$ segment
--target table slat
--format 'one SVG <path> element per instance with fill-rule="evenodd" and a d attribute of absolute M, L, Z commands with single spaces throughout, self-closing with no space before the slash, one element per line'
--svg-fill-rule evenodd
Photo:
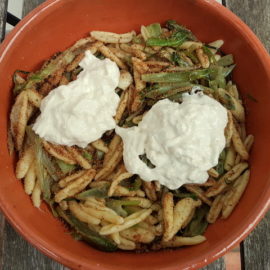
<path fill-rule="evenodd" d="M 3 259 L 3 265 L 2 270 L 12 270 L 10 269 L 19 270 L 68 270 L 68 269 L 47 257 L 40 252 L 16 233 L 12 227 L 6 222 L 4 229 L 5 230 L 4 234 L 3 255 L 2 253 Z"/>
<path fill-rule="evenodd" d="M 44 0 L 24 0 L 23 6 L 23 10 L 22 15 L 24 17 L 26 15 L 36 7 L 42 3 L 46 1 Z"/>
<path fill-rule="evenodd" d="M 4 227 L 3 252 L 2 261 L 3 267 L 0 269 L 7 270 L 13 269 L 28 270 L 67 270 L 69 269 L 56 262 L 44 255 L 40 252 L 34 247 L 26 241 L 18 234 L 14 230 L 6 221 Z M 23 16 L 27 15 L 33 9 L 45 0 L 25 0 L 23 6 Z"/>
<path fill-rule="evenodd" d="M 225 262 L 223 257 L 220 258 L 212 263 L 200 269 L 203 270 L 225 270 L 226 268 Z"/>
<path fill-rule="evenodd" d="M 0 252 L 0 258 L 2 258 L 2 266 L 0 269 L 5 270 L 15 269 L 26 270 L 67 270 L 69 269 L 60 264 L 54 261 L 40 252 L 34 247 L 26 241 L 18 234 L 14 230 L 7 222 L 2 221 L 3 217 L 1 215 L 0 222 L 4 224 L 0 228 L 4 228 L 2 235 L 0 231 L 0 243 L 2 243 L 2 247 L 1 251 L 3 250 L 2 255 Z M 25 0 L 23 7 L 23 16 L 27 15 L 33 9 L 45 0 Z M 1 234 L 2 236 L 3 239 L 1 239 Z"/>
<path fill-rule="evenodd" d="M 255 269 L 266 270 L 270 270 L 270 211 L 266 216 L 260 223 L 256 228 L 241 244 L 241 253 L 242 269 L 251 270 Z M 268 51 L 270 51 L 270 33 L 269 29 L 270 25 L 270 0 L 240 0 L 226 0 L 227 7 L 241 18 L 255 33 L 260 39 L 263 43 Z"/>
<path fill-rule="evenodd" d="M 0 43 L 4 38 L 5 29 L 6 23 L 6 18 L 7 4 L 7 0 L 0 0 Z"/>
<path fill-rule="evenodd" d="M 260 39 L 268 50 L 270 52 L 270 0 L 226 0 L 226 4 L 228 8 L 241 18 L 255 33 Z"/>
<path fill-rule="evenodd" d="M 242 269 L 249 270 L 259 269 L 262 270 L 269 270 L 270 268 L 270 213 L 269 211 L 266 216 L 251 234 L 246 238 L 244 242 L 241 243 L 241 257 Z"/>

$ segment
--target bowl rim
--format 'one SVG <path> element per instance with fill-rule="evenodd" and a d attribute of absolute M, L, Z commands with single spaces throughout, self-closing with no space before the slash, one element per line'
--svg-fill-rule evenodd
<path fill-rule="evenodd" d="M 226 240 L 223 247 L 216 247 L 207 251 L 207 258 L 201 258 L 195 263 L 184 269 L 192 269 L 202 267 L 212 262 L 222 256 L 245 238 L 256 226 L 270 208 L 270 189 L 265 191 L 261 199 L 260 205 L 256 205 L 256 216 L 250 217 L 249 218 L 245 228 L 237 231 Z M 0 207 L 5 216 L 8 221 L 19 234 L 44 254 L 60 263 L 75 269 L 77 265 L 76 260 L 67 256 L 63 252 L 59 251 L 56 247 L 52 247 L 47 243 L 42 238 L 23 229 L 22 223 L 10 209 L 8 204 L 0 198 Z M 246 38 L 251 42 L 256 49 L 258 58 L 259 58 L 269 78 L 270 78 L 270 57 L 264 46 L 249 27 L 236 15 L 227 8 L 220 4 L 215 0 L 197 0 L 199 5 L 204 5 L 212 9 L 225 19 L 230 20 L 233 25 L 241 31 Z M 34 9 L 20 21 L 6 37 L 0 45 L 0 66 L 12 44 L 28 25 L 46 10 L 59 3 L 64 3 L 64 0 L 48 0 L 43 3 Z M 80 269 L 94 269 L 94 266 L 88 266 L 82 263 Z M 177 268 L 177 263 L 176 265 L 163 268 L 165 270 L 172 270 Z M 105 269 L 100 264 L 99 269 Z"/>

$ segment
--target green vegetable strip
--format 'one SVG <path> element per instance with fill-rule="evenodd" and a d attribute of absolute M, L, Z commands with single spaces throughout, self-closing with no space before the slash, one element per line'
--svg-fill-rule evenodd
<path fill-rule="evenodd" d="M 156 99 L 161 99 L 168 98 L 168 97 L 176 95 L 176 94 L 186 92 L 191 90 L 192 88 L 192 86 L 185 86 L 187 87 L 182 87 L 173 89 L 166 92 L 167 93 L 161 94 L 156 96 Z"/>
<path fill-rule="evenodd" d="M 202 235 L 205 231 L 208 225 L 208 223 L 206 220 L 206 216 L 209 210 L 209 207 L 205 205 L 200 206 L 202 207 L 197 208 L 195 214 L 193 218 L 184 231 L 183 236 L 188 237 L 192 237 L 198 235 Z"/>
<path fill-rule="evenodd" d="M 83 240 L 94 246 L 99 249 L 104 251 L 111 252 L 117 250 L 117 246 L 114 243 L 114 242 L 107 238 L 103 237 L 96 232 L 91 230 L 86 223 L 84 223 L 77 219 L 76 217 L 69 213 L 65 212 L 59 207 L 57 207 L 57 211 L 59 215 L 60 216 L 83 237 Z"/>
<path fill-rule="evenodd" d="M 187 82 L 183 82 L 185 83 L 159 83 L 154 86 L 153 90 L 147 91 L 143 93 L 142 92 L 142 97 L 151 98 L 151 99 L 155 99 L 161 95 L 166 94 L 166 92 L 177 88 L 191 87 L 189 88 L 196 87 L 200 88 L 203 90 L 207 90 L 211 92 L 214 90 L 200 84 L 194 84 Z"/>
<path fill-rule="evenodd" d="M 124 210 L 129 214 L 127 215 L 130 215 L 141 210 L 141 208 L 137 206 L 124 206 Z"/>
<path fill-rule="evenodd" d="M 234 101 L 230 95 L 227 94 L 225 95 L 226 103 L 225 105 L 228 110 L 235 110 L 235 108 Z"/>
<path fill-rule="evenodd" d="M 76 168 L 76 165 L 68 164 L 61 160 L 57 159 L 56 162 L 59 167 L 64 174 L 70 173 L 72 171 Z"/>
<path fill-rule="evenodd" d="M 194 193 L 190 193 L 181 192 L 177 193 L 172 194 L 176 197 L 181 199 L 186 198 L 191 198 L 195 200 L 199 199 L 198 198 Z"/>
<path fill-rule="evenodd" d="M 236 102 L 236 101 L 229 93 L 222 89 L 219 89 L 218 93 L 219 95 L 220 100 L 228 110 L 235 110 L 237 105 Z"/>
<path fill-rule="evenodd" d="M 171 30 L 178 31 L 176 32 L 181 32 L 187 35 L 187 37 L 189 40 L 193 40 L 193 41 L 197 40 L 197 39 L 190 30 L 189 30 L 183 26 L 176 23 L 176 21 L 172 20 L 168 20 L 166 23 L 166 27 Z"/>
<path fill-rule="evenodd" d="M 112 209 L 119 215 L 123 217 L 126 217 L 128 215 L 127 211 L 122 207 L 125 206 L 135 206 L 139 205 L 140 202 L 138 201 L 134 201 L 120 200 L 108 199 L 106 202 L 107 207 L 111 208 Z"/>
<path fill-rule="evenodd" d="M 171 57 L 171 61 L 176 65 L 180 66 L 181 67 L 190 67 L 189 63 L 185 62 L 176 52 L 173 52 Z"/>
<path fill-rule="evenodd" d="M 219 159 L 218 163 L 215 168 L 216 171 L 218 172 L 220 176 L 223 175 L 225 171 L 224 166 L 225 161 L 226 157 L 226 149 L 224 149 L 221 153 L 219 157 Z"/>
<path fill-rule="evenodd" d="M 173 40 L 162 38 L 151 38 L 147 40 L 146 44 L 149 46 L 178 46 L 182 43 L 176 40 Z"/>
<path fill-rule="evenodd" d="M 226 86 L 226 80 L 224 74 L 224 67 L 220 66 L 215 66 L 214 68 L 213 66 L 213 71 L 210 75 L 210 79 L 209 84 L 210 87 L 216 90 L 218 88 L 225 88 Z"/>
<path fill-rule="evenodd" d="M 144 40 L 148 40 L 150 38 L 156 38 L 160 36 L 162 32 L 162 31 L 161 27 L 159 23 L 153 23 L 155 24 L 151 24 L 145 27 L 146 26 L 142 26 L 141 28 L 141 32 L 143 36 L 146 39 Z"/>
<path fill-rule="evenodd" d="M 187 51 L 184 52 L 186 56 L 190 58 L 194 64 L 199 64 L 199 61 L 196 54 L 195 55 L 194 51 L 185 50 Z"/>
<path fill-rule="evenodd" d="M 134 182 L 129 188 L 130 191 L 135 191 L 139 190 L 142 184 L 142 180 L 138 177 L 137 177 Z"/>
<path fill-rule="evenodd" d="M 142 80 L 148 82 L 159 82 L 163 83 L 180 82 L 188 82 L 207 77 L 212 71 L 212 70 L 213 69 L 209 68 L 207 69 L 203 69 L 190 71 L 180 72 L 169 73 L 163 72 L 159 73 L 143 74 L 142 76 Z"/>
<path fill-rule="evenodd" d="M 93 158 L 93 157 L 89 152 L 85 151 L 84 150 L 82 154 L 83 156 L 83 157 L 87 159 L 87 160 L 91 162 Z"/>
<path fill-rule="evenodd" d="M 34 147 L 37 160 L 38 163 L 40 163 L 40 165 L 44 166 L 51 177 L 56 181 L 60 180 L 59 179 L 58 171 L 57 168 L 56 164 L 52 161 L 46 151 L 44 151 L 41 141 L 41 139 L 35 134 L 30 126 L 29 125 L 26 129 L 27 137 L 29 141 Z"/>
<path fill-rule="evenodd" d="M 77 196 L 76 194 L 76 199 L 80 200 L 84 200 L 90 197 L 103 198 L 107 198 L 108 196 L 109 184 L 105 184 L 104 186 L 96 188 L 89 189 L 80 193 Z"/>
<path fill-rule="evenodd" d="M 149 38 L 146 43 L 149 46 L 159 46 L 163 47 L 166 46 L 177 47 L 181 45 L 187 39 L 187 35 L 184 33 L 178 33 L 178 34 L 170 38 Z"/>
<path fill-rule="evenodd" d="M 159 23 L 155 23 L 150 25 L 149 25 L 146 27 L 149 35 L 151 36 L 149 37 L 158 37 L 160 36 L 162 32 L 161 25 Z"/>
<path fill-rule="evenodd" d="M 30 127 L 26 127 L 26 131 L 31 144 L 34 145 L 35 156 L 36 164 L 36 168 L 37 178 L 39 182 L 42 193 L 42 195 L 43 199 L 47 202 L 50 207 L 52 211 L 53 215 L 57 217 L 57 214 L 54 208 L 54 201 L 53 201 L 51 192 L 52 180 L 51 175 L 53 175 L 54 176 L 56 181 L 58 180 L 58 176 L 56 176 L 55 172 L 49 169 L 52 169 L 51 164 L 51 162 L 47 154 L 43 149 L 40 138 L 34 133 Z"/>
<path fill-rule="evenodd" d="M 226 77 L 232 72 L 236 65 L 235 64 L 224 68 L 223 73 L 224 77 Z"/>
<path fill-rule="evenodd" d="M 234 63 L 233 55 L 231 54 L 227 54 L 229 55 L 226 55 L 220 58 L 217 62 L 218 65 L 222 66 L 226 66 L 233 65 Z"/>

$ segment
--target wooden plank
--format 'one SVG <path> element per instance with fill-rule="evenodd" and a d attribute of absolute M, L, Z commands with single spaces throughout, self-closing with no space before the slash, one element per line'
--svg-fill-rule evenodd
<path fill-rule="evenodd" d="M 35 269 L 44 270 L 69 270 L 65 267 L 52 260 L 40 252 L 26 241 L 19 235 L 14 230 L 6 221 L 5 224 L 1 216 L 0 223 L 0 227 L 3 231 L 2 235 L 3 240 L 1 242 L 1 236 L 0 239 L 0 243 L 2 243 L 2 247 L 0 246 L 1 251 L 0 256 L 1 259 L 0 264 L 0 269 L 5 270 L 15 269 L 26 270 L 37 270 Z M 44 1 L 42 0 L 25 0 L 23 8 L 23 17 L 27 14 L 33 9 Z"/>
<path fill-rule="evenodd" d="M 36 7 L 42 3 L 46 1 L 44 0 L 24 0 L 23 9 L 22 16 L 24 17 L 26 15 Z"/>
<path fill-rule="evenodd" d="M 246 238 L 244 242 L 241 243 L 241 257 L 242 269 L 249 270 L 257 269 L 264 270 L 270 270 L 270 212 L 268 212 L 266 216 L 260 223 L 252 233 Z"/>
<path fill-rule="evenodd" d="M 241 257 L 242 269 L 251 270 L 255 269 L 266 270 L 270 270 L 270 211 L 266 216 L 260 223 L 256 228 L 241 244 Z M 260 39 L 265 46 L 269 53 L 270 51 L 270 33 L 269 29 L 270 21 L 270 0 L 256 0 L 258 1 L 250 0 L 226 0 L 227 7 L 242 19 L 255 33 Z"/>
<path fill-rule="evenodd" d="M 269 29 L 270 23 L 270 0 L 240 0 L 242 1 L 236 0 L 226 0 L 227 7 L 237 15 L 251 28 L 264 44 L 266 48 L 270 51 L 270 33 Z"/>
<path fill-rule="evenodd" d="M 0 269 L 3 269 L 3 257 L 4 251 L 3 247 L 4 241 L 4 232 L 5 222 L 5 218 L 0 212 Z"/>
<path fill-rule="evenodd" d="M 13 228 L 6 222 L 5 229 L 4 238 L 5 236 L 3 250 L 4 250 L 3 255 L 3 265 L 2 269 L 5 270 L 17 269 L 20 270 L 62 270 L 69 269 L 55 262 L 44 255 L 31 245 L 15 232 Z"/>
<path fill-rule="evenodd" d="M 223 257 L 221 258 L 220 258 L 212 263 L 200 269 L 203 270 L 225 270 L 226 268 L 225 262 Z"/>
<path fill-rule="evenodd" d="M 4 38 L 6 22 L 6 18 L 7 4 L 7 0 L 0 0 L 0 43 Z"/>
<path fill-rule="evenodd" d="M 9 222 L 4 222 L 4 218 L 0 215 L 0 228 L 3 232 L 0 231 L 0 270 L 10 270 L 12 269 L 17 270 L 67 270 L 69 269 L 56 262 L 44 255 L 26 241 L 18 234 L 14 230 L 8 223 Z M 25 0 L 23 8 L 23 17 L 27 14 L 33 9 L 45 0 Z M 3 0 L 0 0 L 0 18 L 2 18 L 1 11 L 1 3 L 3 7 Z"/>

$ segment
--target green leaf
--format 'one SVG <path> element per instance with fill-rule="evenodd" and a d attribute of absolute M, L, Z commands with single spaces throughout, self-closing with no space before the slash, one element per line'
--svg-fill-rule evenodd
<path fill-rule="evenodd" d="M 187 39 L 187 35 L 184 33 L 179 32 L 174 34 L 169 38 L 149 38 L 146 42 L 147 45 L 150 46 L 158 46 L 165 47 L 163 46 L 177 47 L 181 45 Z"/>
<path fill-rule="evenodd" d="M 57 211 L 60 217 L 62 217 L 71 227 L 75 229 L 77 233 L 78 233 L 82 236 L 83 240 L 94 246 L 98 249 L 109 252 L 117 251 L 117 247 L 115 243 L 109 239 L 100 235 L 96 232 L 90 229 L 88 225 L 87 224 L 82 222 L 76 218 L 76 217 L 69 213 L 64 211 L 59 207 L 57 207 Z"/>
<path fill-rule="evenodd" d="M 208 223 L 206 219 L 207 214 L 209 211 L 209 207 L 205 204 L 200 207 L 196 209 L 194 216 L 190 223 L 188 224 L 183 233 L 183 236 L 188 237 L 192 237 L 197 235 L 201 235 L 204 233 L 208 226 Z"/>
<path fill-rule="evenodd" d="M 171 30 L 183 33 L 183 34 L 187 34 L 186 35 L 189 40 L 197 40 L 196 38 L 191 31 L 182 25 L 178 24 L 176 21 L 172 20 L 168 20 L 166 23 L 166 27 L 170 30 Z"/>
<path fill-rule="evenodd" d="M 191 59 L 193 63 L 198 64 L 199 64 L 199 58 L 198 60 L 197 56 L 193 50 L 185 50 L 184 54 Z"/>
<path fill-rule="evenodd" d="M 30 144 L 34 146 L 35 153 L 35 157 L 37 161 L 37 165 L 40 178 L 41 177 L 45 177 L 45 169 L 46 169 L 48 173 L 55 181 L 59 181 L 59 176 L 57 167 L 55 163 L 54 162 L 43 148 L 41 140 L 39 136 L 35 134 L 31 127 L 27 125 L 26 129 L 27 139 L 28 139 Z"/>
<path fill-rule="evenodd" d="M 108 199 L 106 202 L 106 206 L 112 209 L 119 215 L 123 217 L 126 217 L 128 215 L 127 211 L 122 207 L 125 206 L 135 206 L 139 205 L 140 202 L 138 201 L 119 200 L 112 199 Z"/>
<path fill-rule="evenodd" d="M 227 67 L 224 67 L 223 72 L 224 77 L 226 77 L 232 72 L 236 65 L 235 64 Z"/>
<path fill-rule="evenodd" d="M 229 55 L 226 55 L 220 58 L 217 62 L 218 65 L 222 66 L 226 66 L 233 65 L 234 63 L 233 55 L 231 54 L 227 54 Z"/>
<path fill-rule="evenodd" d="M 176 65 L 180 66 L 181 67 L 188 67 L 190 66 L 189 63 L 185 62 L 181 57 L 180 55 L 175 52 L 173 52 L 171 57 L 171 61 Z"/>
<path fill-rule="evenodd" d="M 197 80 L 202 78 L 206 78 L 213 72 L 212 68 L 208 68 L 206 69 L 200 69 L 191 71 L 179 72 L 172 72 L 174 73 L 166 72 L 143 74 L 142 76 L 142 80 L 148 82 L 168 83 L 179 82 L 189 82 Z"/>
<path fill-rule="evenodd" d="M 129 188 L 130 191 L 135 191 L 139 190 L 142 184 L 142 179 L 138 177 L 137 176 L 135 180 Z"/>
<path fill-rule="evenodd" d="M 143 98 L 149 98 L 154 100 L 158 100 L 165 97 L 170 98 L 168 99 L 173 100 L 181 98 L 182 94 L 181 92 L 188 91 L 188 87 L 192 88 L 194 87 L 198 87 L 204 90 L 212 91 L 213 90 L 209 88 L 199 84 L 193 84 L 189 82 L 181 82 L 179 83 L 161 83 L 155 84 L 155 86 L 152 90 L 148 90 L 144 91 L 141 93 Z"/>
<path fill-rule="evenodd" d="M 226 101 L 225 105 L 228 110 L 235 110 L 235 106 L 231 96 L 229 94 L 225 94 L 224 96 L 226 100 Z"/>
<path fill-rule="evenodd" d="M 107 198 L 108 196 L 108 192 L 110 185 L 111 184 L 106 184 L 101 187 L 93 188 L 92 188 L 82 192 L 77 195 L 76 194 L 76 199 L 80 200 L 84 200 L 90 197 L 101 198 Z"/>
<path fill-rule="evenodd" d="M 135 191 L 139 189 L 141 187 L 142 183 L 142 181 L 139 176 L 135 176 L 135 175 L 131 177 L 131 178 L 123 180 L 121 183 L 121 187 L 122 186 L 126 188 L 131 191 Z"/>
<path fill-rule="evenodd" d="M 90 153 L 85 150 L 82 152 L 83 157 L 87 159 L 87 160 L 91 162 L 93 158 L 93 157 Z"/>
<path fill-rule="evenodd" d="M 150 38 L 156 38 L 160 36 L 162 32 L 162 31 L 161 27 L 159 23 L 155 23 L 151 24 L 147 26 L 142 26 L 141 29 L 141 33 L 144 39 L 144 40 L 148 40 Z"/>
<path fill-rule="evenodd" d="M 221 153 L 219 157 L 218 163 L 215 167 L 215 169 L 219 174 L 220 176 L 224 174 L 225 172 L 224 165 L 226 157 L 226 150 L 224 147 L 224 149 Z"/>
<path fill-rule="evenodd" d="M 137 206 L 124 206 L 124 210 L 129 214 L 127 215 L 130 215 L 141 210 L 141 208 Z"/>
<path fill-rule="evenodd" d="M 224 88 L 226 87 L 225 70 L 224 70 L 225 68 L 221 66 L 214 66 L 216 67 L 212 67 L 212 71 L 210 75 L 209 87 L 210 87 L 216 90 L 219 88 Z"/>
<path fill-rule="evenodd" d="M 162 32 L 161 28 L 159 24 L 154 24 L 147 27 L 143 27 L 141 28 L 141 32 L 148 46 L 166 46 L 177 47 L 181 45 L 181 44 L 192 36 L 192 33 L 188 30 L 182 26 L 179 25 L 172 21 L 171 21 L 167 24 L 175 30 L 173 31 L 171 36 L 169 37 L 161 37 Z M 147 28 L 151 26 L 150 30 Z"/>
<path fill-rule="evenodd" d="M 199 198 L 195 195 L 197 194 L 185 192 L 178 192 L 178 190 L 177 190 L 173 192 L 173 195 L 178 198 L 180 199 L 187 198 L 191 198 L 195 200 L 196 200 Z"/>
<path fill-rule="evenodd" d="M 70 173 L 72 171 L 76 168 L 76 165 L 70 164 L 68 164 L 61 160 L 57 159 L 56 158 L 56 162 L 59 167 L 64 174 Z"/>
<path fill-rule="evenodd" d="M 52 198 L 51 187 L 52 189 L 53 179 L 58 182 L 59 178 L 56 173 L 54 165 L 48 155 L 44 150 L 41 143 L 41 139 L 35 134 L 30 126 L 29 125 L 26 129 L 28 143 L 30 143 L 34 146 L 36 165 L 37 180 L 39 181 L 40 187 L 42 192 L 42 196 L 43 198 L 47 203 L 51 209 L 53 215 L 57 217 L 57 214 L 54 207 L 54 202 Z"/>

